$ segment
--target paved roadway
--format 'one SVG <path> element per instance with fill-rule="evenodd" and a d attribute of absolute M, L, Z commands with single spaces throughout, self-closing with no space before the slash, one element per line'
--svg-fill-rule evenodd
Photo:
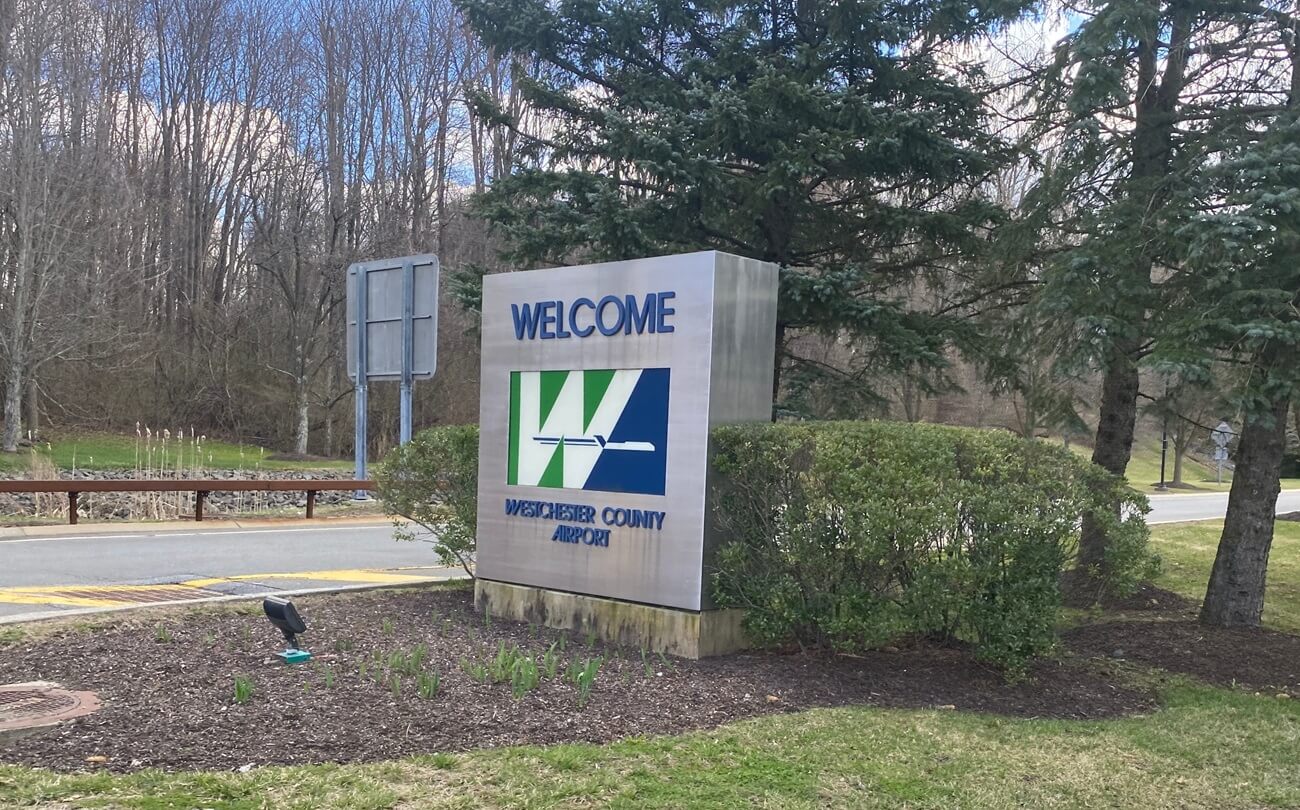
<path fill-rule="evenodd" d="M 1148 496 L 1153 510 L 1147 516 L 1147 524 L 1179 522 L 1222 518 L 1226 512 L 1228 493 L 1152 495 Z M 1277 505 L 1277 513 L 1300 511 L 1300 490 L 1288 490 L 1280 493 Z"/>
<path fill-rule="evenodd" d="M 57 534 L 0 537 L 0 618 L 162 601 L 189 601 L 202 598 L 352 586 L 415 583 L 457 576 L 460 570 L 440 568 L 428 543 L 394 541 L 391 523 L 332 525 L 324 521 L 308 526 L 296 525 L 214 529 L 133 527 L 127 531 L 104 526 L 78 527 L 73 535 L 65 529 Z"/>

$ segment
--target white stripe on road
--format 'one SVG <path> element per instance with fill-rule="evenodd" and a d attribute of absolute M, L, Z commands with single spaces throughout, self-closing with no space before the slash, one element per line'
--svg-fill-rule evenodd
<path fill-rule="evenodd" d="M 0 545 L 14 543 L 26 543 L 43 541 L 48 540 L 75 540 L 98 539 L 130 539 L 154 536 L 164 536 L 162 535 L 106 535 L 72 536 L 63 537 L 57 536 L 0 538 Z"/>
<path fill-rule="evenodd" d="M 276 534 L 314 532 L 352 531 L 391 528 L 391 524 L 364 524 L 355 526 L 333 527 L 315 527 L 286 529 L 280 528 L 237 530 L 216 530 L 200 532 L 161 532 L 149 534 L 138 534 L 118 535 L 104 534 L 71 536 L 53 535 L 38 537 L 24 537 L 0 538 L 0 544 L 34 542 L 54 540 L 110 540 L 152 538 L 210 537 L 216 535 L 238 535 L 272 533 Z"/>

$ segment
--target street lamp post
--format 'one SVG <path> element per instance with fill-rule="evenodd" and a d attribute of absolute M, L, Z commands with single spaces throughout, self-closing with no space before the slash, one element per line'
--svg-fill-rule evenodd
<path fill-rule="evenodd" d="M 1155 488 L 1158 491 L 1167 491 L 1168 487 L 1166 483 L 1166 460 L 1168 444 L 1168 407 L 1169 386 L 1166 380 L 1164 403 L 1162 409 L 1163 413 L 1161 447 L 1160 481 Z"/>
<path fill-rule="evenodd" d="M 1166 413 L 1162 428 L 1161 451 L 1160 480 L 1155 489 L 1159 491 L 1165 491 L 1169 488 L 1166 483 L 1166 459 L 1168 444 L 1167 427 L 1168 429 L 1168 417 Z"/>

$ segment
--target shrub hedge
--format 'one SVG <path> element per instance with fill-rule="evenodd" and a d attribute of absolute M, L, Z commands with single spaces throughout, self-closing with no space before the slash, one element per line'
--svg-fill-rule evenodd
<path fill-rule="evenodd" d="M 747 632 L 759 643 L 796 642 L 850 651 L 882 645 L 911 635 L 971 642 L 978 656 L 1013 673 L 1052 646 L 1061 598 L 1061 573 L 1074 559 L 1081 515 L 1088 511 L 1105 521 L 1115 542 L 1105 572 L 1094 572 L 1111 591 L 1125 592 L 1150 573 L 1153 562 L 1146 549 L 1145 498 L 1093 465 L 1056 446 L 1024 440 L 1004 432 L 889 422 L 772 423 L 720 428 L 713 432 L 717 478 L 713 516 L 727 541 L 718 549 L 712 581 L 719 605 L 745 608 Z M 1122 500 L 1122 517 L 1107 510 L 1109 497 Z"/>
<path fill-rule="evenodd" d="M 921 635 L 970 642 L 980 657 L 1013 673 L 1052 646 L 1061 598 L 1061 573 L 1074 562 L 1080 517 L 1088 511 L 1104 523 L 1114 541 L 1105 571 L 1092 572 L 1091 581 L 1120 594 L 1153 573 L 1144 520 L 1145 498 L 1105 472 L 1060 447 L 1024 440 L 1004 432 L 889 422 L 767 423 L 714 429 L 714 519 L 726 541 L 718 548 L 711 573 L 715 598 L 721 606 L 745 608 L 747 630 L 758 644 L 791 643 L 854 651 Z M 375 478 L 388 511 L 427 529 L 443 562 L 472 570 L 477 506 L 478 430 L 474 425 L 426 429 L 385 459 Z M 1108 511 L 1107 504 L 1122 502 L 1122 517 Z"/>

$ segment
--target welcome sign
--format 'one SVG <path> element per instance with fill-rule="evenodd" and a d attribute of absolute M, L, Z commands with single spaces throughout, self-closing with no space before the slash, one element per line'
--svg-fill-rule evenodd
<path fill-rule="evenodd" d="M 697 611 L 708 607 L 706 560 L 713 536 L 708 517 L 708 433 L 710 425 L 770 419 L 778 269 L 773 265 L 713 251 L 684 255 L 495 275 L 483 279 L 478 541 L 478 574 L 481 579 Z"/>

